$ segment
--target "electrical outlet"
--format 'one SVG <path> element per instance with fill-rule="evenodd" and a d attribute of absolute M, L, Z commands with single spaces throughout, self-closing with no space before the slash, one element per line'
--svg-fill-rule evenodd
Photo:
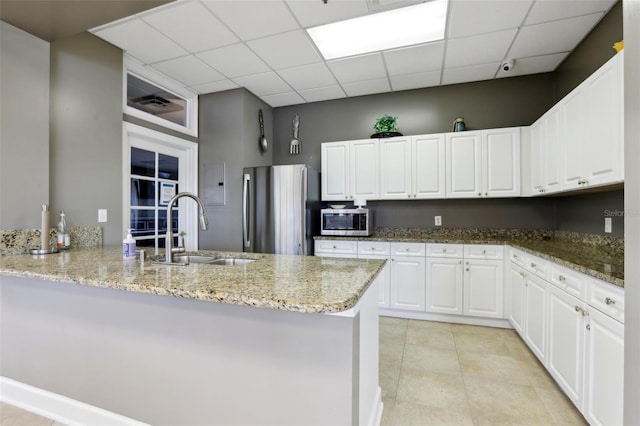
<path fill-rule="evenodd" d="M 107 222 L 107 209 L 98 209 L 98 222 L 101 223 Z"/>
<path fill-rule="evenodd" d="M 435 226 L 441 226 L 442 224 L 442 220 L 441 216 L 436 216 L 434 217 L 435 221 Z"/>
<path fill-rule="evenodd" d="M 605 233 L 611 233 L 612 231 L 612 218 L 610 217 L 605 217 Z"/>

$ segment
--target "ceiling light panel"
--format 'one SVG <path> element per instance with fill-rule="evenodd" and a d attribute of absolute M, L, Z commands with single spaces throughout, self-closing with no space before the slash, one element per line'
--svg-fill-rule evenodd
<path fill-rule="evenodd" d="M 447 0 L 434 0 L 420 4 L 368 15 L 348 20 L 306 29 L 309 34 L 325 59 L 333 59 L 434 41 L 443 39 L 446 20 Z"/>

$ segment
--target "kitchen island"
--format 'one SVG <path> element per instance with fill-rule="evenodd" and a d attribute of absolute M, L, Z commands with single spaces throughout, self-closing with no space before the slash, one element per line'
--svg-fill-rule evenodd
<path fill-rule="evenodd" d="M 0 398 L 10 403 L 35 404 L 43 391 L 55 396 L 42 406 L 51 407 L 51 400 L 70 398 L 67 420 L 86 424 L 72 410 L 78 402 L 109 411 L 112 424 L 122 414 L 124 423 L 134 420 L 152 424 L 379 424 L 382 408 L 378 376 L 377 276 L 385 261 L 232 253 L 200 253 L 221 257 L 242 257 L 256 259 L 251 264 L 222 266 L 192 263 L 186 266 L 170 266 L 121 260 L 120 248 L 80 249 L 47 256 L 0 256 L 0 303 L 1 327 Z M 60 403 L 48 415 L 64 420 L 64 404 Z"/>

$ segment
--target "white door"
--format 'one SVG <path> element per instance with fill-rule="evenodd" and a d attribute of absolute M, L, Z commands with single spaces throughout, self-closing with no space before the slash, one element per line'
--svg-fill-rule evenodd
<path fill-rule="evenodd" d="M 445 198 L 445 138 L 444 134 L 433 134 L 435 135 L 414 136 L 412 139 L 412 154 L 411 158 L 412 182 L 412 190 L 414 198 L 423 199 L 440 199 Z"/>
<path fill-rule="evenodd" d="M 412 179 L 412 143 L 410 137 L 395 137 L 397 138 L 382 139 L 379 141 L 380 149 L 380 183 L 381 181 L 380 196 L 381 199 L 407 199 L 413 196 L 411 185 Z"/>
<path fill-rule="evenodd" d="M 510 291 L 510 312 L 509 320 L 516 331 L 521 335 L 523 335 L 524 307 L 524 293 L 526 272 L 521 268 L 513 264 L 511 266 L 509 279 Z"/>
<path fill-rule="evenodd" d="M 547 369 L 566 394 L 578 408 L 582 408 L 584 338 L 585 328 L 584 311 L 585 305 L 576 298 L 552 285 L 549 288 L 549 343 L 547 357 Z"/>
<path fill-rule="evenodd" d="M 351 190 L 348 194 L 350 199 L 360 198 L 370 200 L 379 198 L 379 157 L 378 144 L 376 139 L 366 139 L 368 140 L 350 141 L 350 184 Z"/>
<path fill-rule="evenodd" d="M 349 159 L 349 142 L 331 142 L 331 143 L 321 143 L 321 165 L 322 199 L 326 201 L 335 200 L 343 201 L 348 199 L 349 183 L 350 175 L 349 170 L 350 166 Z"/>
<path fill-rule="evenodd" d="M 547 301 L 547 283 L 543 280 L 531 274 L 527 274 L 525 285 L 524 308 L 525 319 L 524 322 L 524 340 L 542 363 L 545 363 L 546 351 Z"/>
<path fill-rule="evenodd" d="M 425 258 L 411 257 L 403 257 L 393 256 L 391 263 L 390 288 L 390 307 L 398 309 L 423 311 L 425 306 Z"/>
<path fill-rule="evenodd" d="M 462 315 L 463 311 L 463 276 L 462 259 L 450 258 L 427 258 L 426 267 L 426 312 L 432 312 Z"/>
<path fill-rule="evenodd" d="M 463 311 L 464 315 L 472 316 L 496 318 L 503 318 L 503 270 L 504 268 L 502 260 L 464 260 L 464 294 Z"/>
<path fill-rule="evenodd" d="M 126 228 L 130 229 L 138 247 L 145 247 L 157 249 L 165 247 L 165 236 L 169 225 L 174 230 L 174 245 L 178 244 L 178 233 L 184 233 L 183 239 L 186 250 L 198 250 L 198 212 L 196 203 L 188 201 L 178 203 L 172 210 L 172 223 L 168 224 L 167 209 L 171 197 L 179 192 L 189 192 L 198 194 L 197 171 L 198 144 L 126 122 L 123 126 L 123 221 Z"/>
<path fill-rule="evenodd" d="M 532 196 L 540 195 L 544 192 L 542 172 L 543 168 L 543 161 L 542 157 L 543 153 L 542 147 L 545 130 L 544 121 L 542 117 L 530 126 L 530 139 L 528 156 L 530 171 L 530 178 L 528 190 Z"/>
<path fill-rule="evenodd" d="M 483 195 L 491 197 L 514 197 L 519 196 L 521 191 L 520 178 L 520 128 L 503 128 L 503 129 L 482 130 L 482 145 L 481 149 L 482 157 Z"/>
<path fill-rule="evenodd" d="M 451 198 L 475 198 L 482 196 L 481 189 L 482 184 L 481 165 L 482 160 L 481 153 L 481 131 L 468 131 L 470 132 L 447 133 L 445 138 L 446 160 L 446 197 Z"/>
<path fill-rule="evenodd" d="M 586 119 L 585 112 L 587 99 L 583 88 L 578 87 L 565 98 L 561 103 L 562 113 L 562 130 L 563 150 L 562 161 L 563 179 L 562 186 L 566 189 L 571 189 L 580 188 L 584 179 L 584 163 L 585 159 L 584 154 L 585 149 L 584 144 L 587 137 Z"/>
<path fill-rule="evenodd" d="M 541 136 L 542 140 L 541 160 L 542 172 L 541 174 L 542 184 L 545 193 L 554 193 L 562 190 L 562 179 L 561 175 L 562 167 L 562 138 L 560 132 L 561 108 L 553 108 L 544 118 L 544 132 Z"/>

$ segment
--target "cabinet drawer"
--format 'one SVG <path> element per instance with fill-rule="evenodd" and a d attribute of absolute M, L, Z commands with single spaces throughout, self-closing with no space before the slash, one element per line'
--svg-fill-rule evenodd
<path fill-rule="evenodd" d="M 388 256 L 390 253 L 390 243 L 381 241 L 357 241 L 357 251 L 358 255 L 365 255 Z"/>
<path fill-rule="evenodd" d="M 529 255 L 524 267 L 531 272 L 540 277 L 548 281 L 549 273 L 549 262 L 543 259 Z"/>
<path fill-rule="evenodd" d="M 578 298 L 579 299 L 584 300 L 585 296 L 585 275 L 573 270 L 551 263 L 550 266 L 550 281 L 557 287 Z"/>
<path fill-rule="evenodd" d="M 588 278 L 589 280 L 587 292 L 587 303 L 600 311 L 622 323 L 624 323 L 624 308 L 625 304 L 624 297 L 624 289 L 594 278 Z"/>
<path fill-rule="evenodd" d="M 343 240 L 315 240 L 315 255 L 351 255 L 356 258 L 357 254 L 357 241 Z"/>
<path fill-rule="evenodd" d="M 427 246 L 427 257 L 436 257 L 459 258 L 463 257 L 463 244 L 436 244 L 428 243 Z"/>
<path fill-rule="evenodd" d="M 425 257 L 426 253 L 426 243 L 408 243 L 392 242 L 391 245 L 391 255 L 402 256 L 408 256 Z"/>
<path fill-rule="evenodd" d="M 512 262 L 520 266 L 524 267 L 527 263 L 528 259 L 528 255 L 521 251 L 513 248 L 511 248 L 510 251 L 510 258 Z"/>
<path fill-rule="evenodd" d="M 464 257 L 467 259 L 503 259 L 504 256 L 503 251 L 503 246 L 501 245 L 468 244 L 464 244 Z"/>

